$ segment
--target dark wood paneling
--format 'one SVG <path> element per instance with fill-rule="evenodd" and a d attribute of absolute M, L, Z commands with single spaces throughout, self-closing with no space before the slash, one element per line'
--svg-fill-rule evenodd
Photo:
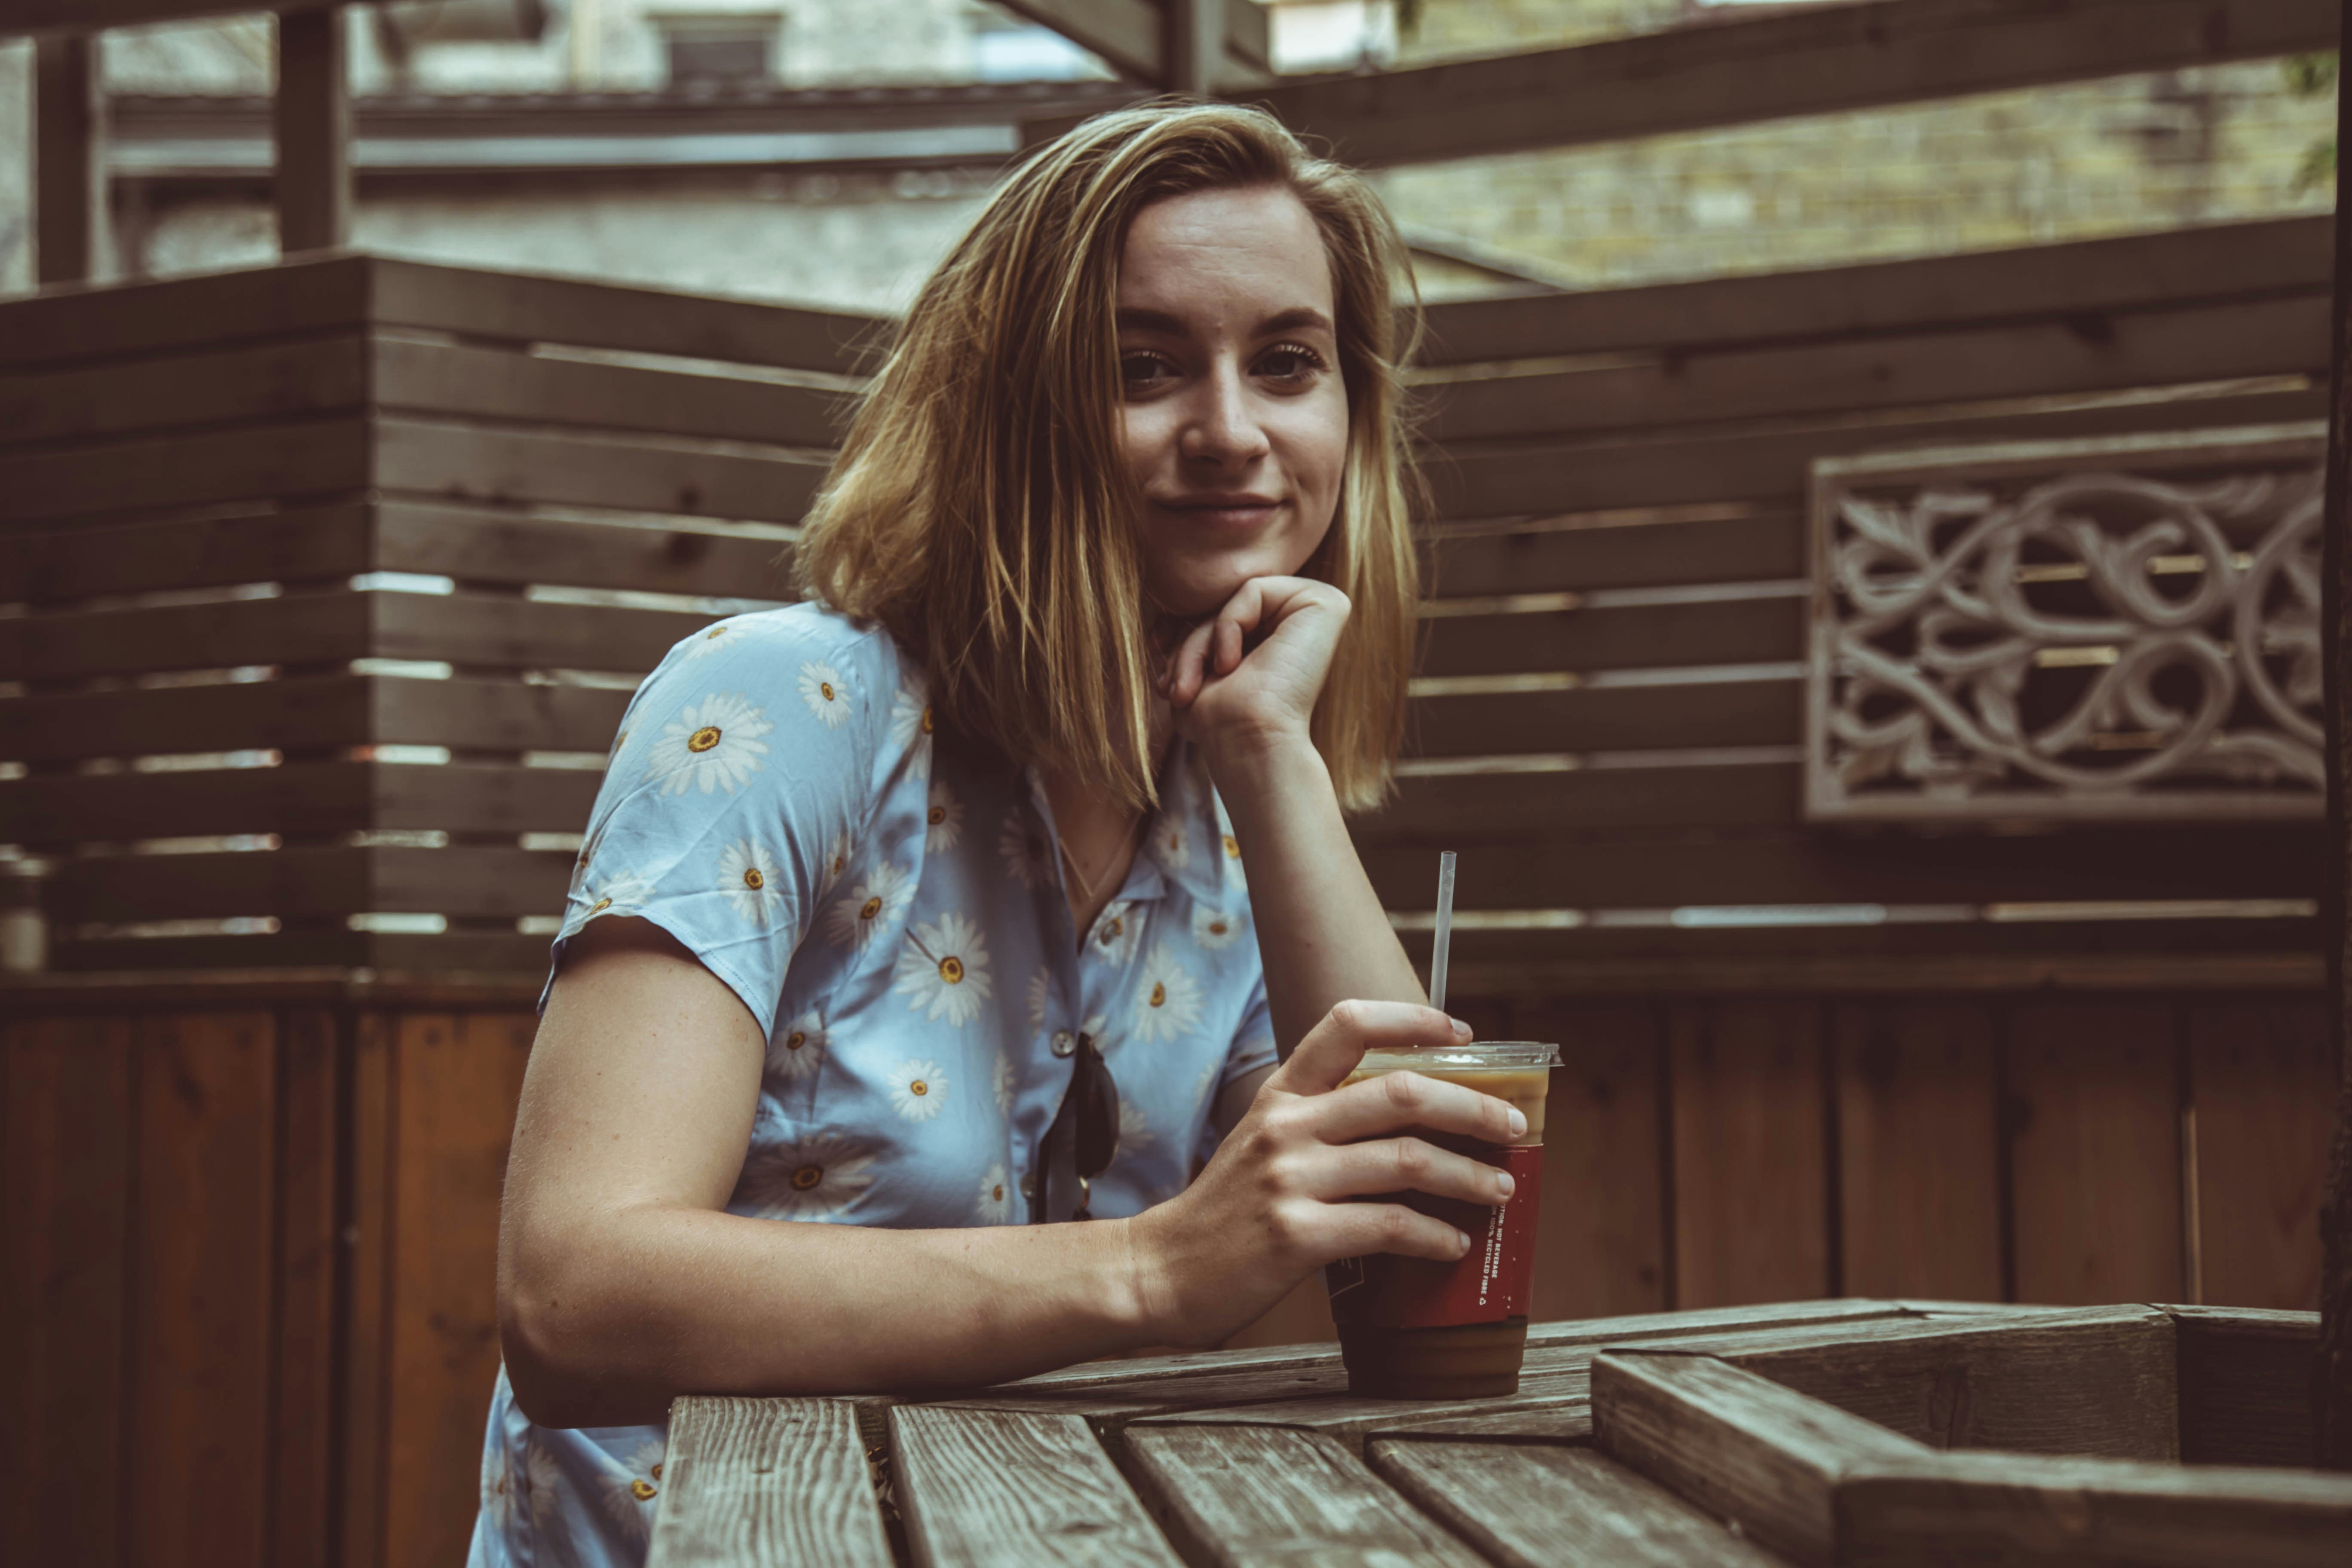
<path fill-rule="evenodd" d="M 1674 605 L 1609 605 L 1486 616 L 1424 618 L 1420 675 L 1446 676 L 1794 661 L 1803 655 L 1805 603 L 1794 595 Z"/>
<path fill-rule="evenodd" d="M 1688 905 L 1952 903 L 2183 898 L 2288 899 L 2315 897 L 2316 825 L 2020 836 L 1826 837 L 1797 835 L 1744 837 L 1614 836 L 1581 843 L 1465 845 L 1460 850 L 1457 900 L 1467 909 L 1659 909 Z M 1428 910 L 1434 891 L 1425 849 L 1376 845 L 1362 849 L 1364 867 L 1391 910 Z"/>
<path fill-rule="evenodd" d="M 0 1460 L 40 1507 L 26 1509 L 12 1533 L 24 1562 L 112 1567 L 124 1562 L 121 1505 L 126 1449 L 125 1268 L 133 1207 L 132 1101 L 136 1092 L 130 1020 L 117 1016 L 19 1016 L 0 1028 L 0 1176 L 9 1195 L 10 1221 L 0 1228 L 0 1321 L 9 1325 L 10 1352 L 0 1360 Z"/>
<path fill-rule="evenodd" d="M 779 450 L 761 455 L 613 435 L 591 437 L 383 416 L 374 423 L 376 480 L 385 489 L 461 502 L 555 503 L 645 512 L 786 522 L 797 521 L 824 474 L 828 463 Z"/>
<path fill-rule="evenodd" d="M 2208 1307 L 2173 1309 L 2178 1346 L 2181 1458 L 2190 1464 L 2314 1466 L 2319 1458 L 2313 1391 L 2318 1352 L 2318 1323 L 2309 1313 Z"/>
<path fill-rule="evenodd" d="M 1544 1168 L 1533 1285 L 1533 1317 L 1542 1320 L 1575 1320 L 1657 1311 L 1665 1309 L 1664 1169 L 1658 1093 L 1662 1049 L 1654 1009 L 1639 1005 L 1514 1007 L 1508 1019 L 1511 1037 L 1559 1043 L 1564 1064 L 1553 1073 L 1546 1110 Z"/>
<path fill-rule="evenodd" d="M 384 1557 L 389 1564 L 454 1563 L 464 1558 L 477 1512 L 484 1426 L 499 1361 L 496 1281 L 499 1204 L 514 1115 L 536 1019 L 532 1014 L 432 1014 L 404 1016 L 397 1024 L 393 1220 L 390 1241 L 389 1401 L 385 1420 L 387 1495 L 399 1502 L 384 1520 Z"/>
<path fill-rule="evenodd" d="M 484 834 L 582 830 L 601 779 L 593 772 L 487 765 L 391 766 L 340 762 L 197 772 L 29 778 L 0 783 L 0 836 L 26 843 L 86 839 L 109 840 L 241 833 L 323 834 L 370 828 L 419 828 Z"/>
<path fill-rule="evenodd" d="M 345 1131 L 338 1091 L 343 1067 L 335 1016 L 326 1008 L 293 1008 L 278 1013 L 278 1223 L 274 1258 L 278 1294 L 270 1568 L 325 1568 L 335 1560 L 331 1537 L 332 1458 L 339 1447 L 336 1411 L 337 1260 L 341 1246 L 336 1171 Z"/>
<path fill-rule="evenodd" d="M 0 521 L 17 521 L 285 497 L 320 496 L 364 489 L 373 479 L 375 437 L 370 419 L 331 416 L 310 420 L 268 422 L 196 433 L 43 448 L 0 456 Z"/>
<path fill-rule="evenodd" d="M 386 1498 L 385 1424 L 391 1402 L 389 1305 L 394 1223 L 394 1191 L 397 1174 L 395 1019 L 390 1012 L 370 1008 L 358 1013 L 354 1024 L 351 1072 L 348 1319 L 341 1377 L 345 1428 L 341 1451 L 340 1562 L 346 1568 L 408 1568 L 386 1563 L 383 1531 L 395 1500 Z"/>
<path fill-rule="evenodd" d="M 1570 590 L 1583 591 L 1804 577 L 1808 569 L 1803 517 L 1794 510 L 1780 508 L 1732 516 L 1635 518 L 1572 527 L 1432 536 L 1425 547 L 1426 590 L 1435 596 L 1455 598 Z"/>
<path fill-rule="evenodd" d="M 1409 703 L 1407 754 L 1439 756 L 1794 744 L 1801 735 L 1801 689 L 1796 679 L 1769 679 L 1417 696 Z"/>
<path fill-rule="evenodd" d="M 1456 448 L 1429 463 L 1430 479 L 1444 516 L 1478 518 L 1743 500 L 1792 500 L 1803 494 L 1809 466 L 1815 458 L 1952 442 L 2034 439 L 2291 423 L 2324 418 L 2326 407 L 2323 390 L 2263 391 L 2176 395 L 2158 405 L 2139 396 L 2081 399 L 2076 405 L 1998 406 L 1973 411 L 1917 410 L 1916 416 L 1752 430 L 1693 429 L 1641 439 L 1559 442 L 1490 451 Z"/>
<path fill-rule="evenodd" d="M 1798 763 L 1774 763 L 1690 767 L 1580 768 L 1569 772 L 1454 774 L 1401 778 L 1393 803 L 1376 815 L 1356 820 L 1351 827 L 1359 845 L 1412 841 L 1455 847 L 1474 825 L 1481 837 L 1514 836 L 1538 841 L 1612 827 L 1738 827 L 1795 824 L 1801 816 L 1801 779 Z"/>
<path fill-rule="evenodd" d="M 2011 397 L 2040 396 L 2293 374 L 2324 374 L 2329 296 L 2319 289 L 2293 296 L 2136 310 L 2112 310 L 2032 321 L 2002 321 L 1965 329 L 1888 333 L 1854 341 L 1751 348 L 1676 350 L 1661 363 L 1455 382 L 1427 399 L 1426 438 L 1445 444 L 1602 430 L 1638 430 L 1712 421 L 1769 418 Z"/>
<path fill-rule="evenodd" d="M 294 917 L 366 911 L 422 911 L 457 917 L 560 913 L 573 858 L 570 853 L 470 846 L 452 848 L 305 848 L 211 854 L 104 857 L 70 862 L 53 884 L 53 913 L 66 921 L 113 921 L 266 915 Z"/>
<path fill-rule="evenodd" d="M 1813 1299 L 1835 1293 L 1829 1275 L 1822 1007 L 1811 1001 L 1735 1001 L 1676 1005 L 1669 1010 L 1675 1280 L 1673 1306 L 1688 1308 Z"/>
<path fill-rule="evenodd" d="M 2011 1181 L 2016 1193 L 2015 1270 L 2018 1300 L 2058 1304 L 2177 1300 L 2184 1294 L 2176 1054 L 2173 1014 L 2159 1005 L 2034 1005 L 2019 1007 L 2011 1017 L 2007 1068 L 2014 1127 L 2011 1141 Z"/>
<path fill-rule="evenodd" d="M 154 1016 L 141 1022 L 138 1224 L 129 1298 L 131 1353 L 136 1393 L 127 1453 L 130 1490 L 128 1561 L 163 1568 L 260 1562 L 269 1535 L 270 1365 L 277 1331 L 272 1276 L 278 1074 L 274 1022 L 267 1012 Z"/>
<path fill-rule="evenodd" d="M 359 410 L 369 402 L 369 344 L 356 331 L 45 370 L 0 374 L 0 446 L 83 441 L 181 426 L 216 426 Z"/>
<path fill-rule="evenodd" d="M 2332 225 L 2323 215 L 2200 226 L 2062 244 L 1537 296 L 1448 302 L 1428 308 L 1426 364 L 1496 362 L 1622 350 L 1702 349 L 1743 342 L 1817 340 L 2042 316 L 2083 316 L 2193 300 L 2326 290 L 2333 273 Z"/>
<path fill-rule="evenodd" d="M 2333 1116 L 2335 1078 L 2324 1010 L 2316 1003 L 2200 1006 L 2189 1014 L 2194 1137 L 2193 1173 L 2200 1242 L 2198 1300 L 2221 1306 L 2317 1310 L 2320 1272 L 2319 1207 Z"/>
<path fill-rule="evenodd" d="M 100 595 L 157 592 L 264 582 L 299 582 L 351 575 L 376 568 L 373 541 L 373 508 L 356 504 L 110 526 L 86 525 L 0 533 L 0 600 L 67 601 Z"/>
<path fill-rule="evenodd" d="M 1997 1084 L 1992 1016 L 1987 1005 L 1918 1003 L 1839 1006 L 1833 1031 L 1843 1293 L 1858 1296 L 1989 1301 L 2002 1300 Z"/>
<path fill-rule="evenodd" d="M 367 317 L 371 274 L 382 263 L 356 256 L 299 260 L 287 264 L 0 302 L 0 364 L 18 366 L 112 358 L 362 325 Z"/>

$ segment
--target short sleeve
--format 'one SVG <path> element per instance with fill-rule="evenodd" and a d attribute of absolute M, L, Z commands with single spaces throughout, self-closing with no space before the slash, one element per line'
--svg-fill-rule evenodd
<path fill-rule="evenodd" d="M 673 935 L 744 1002 L 765 1032 L 772 1032 L 786 971 L 826 893 L 854 856 L 890 764 L 900 662 L 887 636 L 806 605 L 725 620 L 680 642 L 639 688 L 625 713 L 583 842 L 551 957 L 550 986 L 567 941 L 592 920 L 607 915 L 642 917 Z"/>
<path fill-rule="evenodd" d="M 1260 1068 L 1276 1065 L 1278 1056 L 1262 971 L 1255 983 L 1219 1077 L 1219 1089 Z"/>

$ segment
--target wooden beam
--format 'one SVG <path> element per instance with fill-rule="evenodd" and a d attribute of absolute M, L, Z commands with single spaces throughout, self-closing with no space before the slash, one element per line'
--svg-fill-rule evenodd
<path fill-rule="evenodd" d="M 277 152 L 276 200 L 281 254 L 340 247 L 348 243 L 352 203 L 351 163 L 352 110 L 346 60 L 346 13 L 340 8 L 288 13 L 278 17 L 278 70 L 274 116 Z"/>
<path fill-rule="evenodd" d="M 1171 85 L 1167 33 L 1175 19 L 1192 7 L 1182 0 L 1169 0 L 1165 7 L 1156 0 L 1002 0 L 1006 8 L 1055 31 L 1097 56 L 1121 74 L 1151 85 Z M 1252 0 L 1223 0 L 1225 72 L 1235 64 L 1253 73 L 1271 73 L 1270 26 L 1265 7 Z M 1204 90 L 1178 87 L 1175 90 Z"/>
<path fill-rule="evenodd" d="M 86 35 L 100 30 L 153 23 L 244 14 L 261 8 L 252 0 L 11 0 L 0 12 L 0 37 L 53 32 Z M 268 8 L 282 13 L 334 7 L 345 0 L 271 0 Z"/>
<path fill-rule="evenodd" d="M 1220 47 L 1224 26 L 1225 0 L 1163 0 L 1165 25 L 1165 86 L 1172 92 L 1203 97 L 1214 91 L 1223 51 Z"/>
<path fill-rule="evenodd" d="M 1393 165 L 1589 143 L 2331 48 L 2339 35 L 2336 0 L 1880 0 L 1672 29 L 1587 46 L 1280 86 L 1248 95 L 1297 130 L 1331 141 L 1340 157 L 1359 165 Z"/>
<path fill-rule="evenodd" d="M 89 35 L 39 38 L 37 45 L 34 142 L 36 277 L 40 284 L 86 281 L 93 277 L 106 218 L 102 146 L 103 115 L 97 40 Z"/>
<path fill-rule="evenodd" d="M 2322 1251 L 2321 1327 L 2313 1382 L 2319 1464 L 2352 1470 L 2352 552 L 2346 534 L 2352 522 L 2352 182 L 2338 153 L 2332 341 L 2334 354 L 2321 581 L 2321 627 L 2326 762 L 2326 844 L 2320 892 L 2330 996 L 2329 1023 L 2338 1077 L 2336 1117 L 2320 1209 Z M 2352 133 L 2352 94 L 2340 94 L 2336 148 Z M 2343 0 L 2344 25 L 2352 29 L 2352 0 Z"/>

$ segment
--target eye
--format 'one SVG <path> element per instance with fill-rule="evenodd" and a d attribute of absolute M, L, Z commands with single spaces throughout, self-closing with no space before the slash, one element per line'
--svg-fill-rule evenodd
<path fill-rule="evenodd" d="M 1146 351 L 1127 351 L 1120 355 L 1121 381 L 1129 391 L 1150 389 L 1176 374 L 1176 366 L 1163 356 Z"/>
<path fill-rule="evenodd" d="M 1272 381 L 1302 385 L 1326 368 L 1324 358 L 1313 350 L 1301 344 L 1285 343 L 1271 348 L 1258 361 L 1258 372 Z"/>

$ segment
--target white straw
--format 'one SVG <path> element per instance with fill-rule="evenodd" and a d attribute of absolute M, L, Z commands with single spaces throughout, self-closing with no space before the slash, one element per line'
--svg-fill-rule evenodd
<path fill-rule="evenodd" d="M 1444 1010 L 1447 982 L 1448 958 L 1454 892 L 1456 857 L 1453 851 L 1442 852 L 1430 989 L 1431 1006 Z"/>

